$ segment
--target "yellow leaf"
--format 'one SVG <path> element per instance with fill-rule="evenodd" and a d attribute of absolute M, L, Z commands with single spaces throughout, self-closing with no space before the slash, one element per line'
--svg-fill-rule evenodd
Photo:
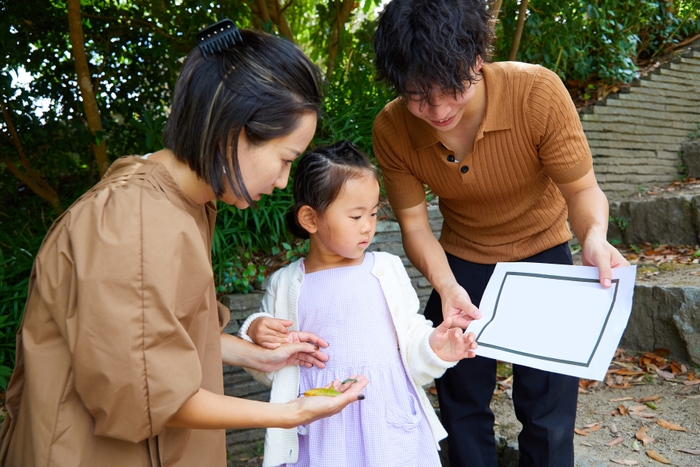
<path fill-rule="evenodd" d="M 337 396 L 341 394 L 340 392 L 332 388 L 314 388 L 304 392 L 304 395 L 308 397 L 313 396 L 329 396 L 333 397 Z"/>

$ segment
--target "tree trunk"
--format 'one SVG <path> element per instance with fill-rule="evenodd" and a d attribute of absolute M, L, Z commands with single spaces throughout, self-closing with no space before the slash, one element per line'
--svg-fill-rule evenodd
<path fill-rule="evenodd" d="M 350 16 L 353 10 L 357 5 L 354 0 L 341 0 L 339 5 L 339 0 L 335 0 L 336 6 L 336 19 L 332 29 L 329 45 L 329 54 L 326 75 L 329 80 L 331 79 L 338 53 L 338 49 L 341 35 L 344 30 L 344 27 Z"/>
<path fill-rule="evenodd" d="M 498 18 L 498 16 L 499 16 L 503 0 L 495 0 L 492 4 L 492 9 L 494 26 L 494 28 Z"/>
<path fill-rule="evenodd" d="M 51 204 L 57 214 L 61 214 L 64 210 L 61 204 L 60 198 L 56 191 L 44 180 L 32 170 L 30 163 L 24 152 L 21 142 L 12 122 L 9 112 L 4 104 L 0 101 L 0 109 L 6 122 L 8 130 L 10 134 L 10 138 L 19 155 L 20 161 L 20 165 L 24 168 L 24 172 L 14 163 L 8 155 L 4 153 L 0 153 L 0 158 L 14 176 L 26 185 L 36 194 Z"/>
<path fill-rule="evenodd" d="M 265 0 L 256 0 L 257 11 L 257 15 L 261 20 L 264 23 L 271 21 L 270 15 L 268 10 L 267 5 Z"/>
<path fill-rule="evenodd" d="M 282 6 L 280 4 L 279 0 L 274 0 L 274 16 L 273 20 L 277 26 L 279 30 L 281 35 L 294 43 L 293 35 L 285 16 L 284 15 Z"/>
<path fill-rule="evenodd" d="M 96 101 L 84 45 L 84 38 L 81 20 L 80 5 L 80 0 L 68 0 L 68 16 L 71 42 L 78 82 L 88 127 L 94 138 L 92 148 L 101 178 L 103 176 L 110 164 L 106 151 L 106 143 L 102 136 L 103 129 L 99 109 Z"/>
<path fill-rule="evenodd" d="M 510 52 L 508 58 L 509 61 L 512 61 L 516 59 L 524 27 L 527 12 L 528 0 L 521 0 L 520 8 L 515 31 Z"/>

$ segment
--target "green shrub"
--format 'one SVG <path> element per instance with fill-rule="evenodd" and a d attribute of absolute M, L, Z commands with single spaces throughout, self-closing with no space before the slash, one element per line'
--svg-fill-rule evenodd
<path fill-rule="evenodd" d="M 674 2 L 642 0 L 599 0 L 592 2 L 580 2 L 572 0 L 546 0 L 531 3 L 517 57 L 519 61 L 540 64 L 557 72 L 563 79 L 582 82 L 595 78 L 608 82 L 629 82 L 637 76 L 637 62 L 647 61 L 662 54 L 666 48 L 700 32 L 700 23 L 698 15 L 700 3 L 696 0 L 681 0 Z M 498 37 L 494 55 L 495 60 L 505 60 L 509 53 L 519 7 L 515 0 L 504 0 L 496 32 Z"/>

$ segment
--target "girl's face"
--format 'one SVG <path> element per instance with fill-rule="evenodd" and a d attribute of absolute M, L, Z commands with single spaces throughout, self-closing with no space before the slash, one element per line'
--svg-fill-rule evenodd
<path fill-rule="evenodd" d="M 375 176 L 369 172 L 365 175 L 347 180 L 338 196 L 318 220 L 318 229 L 312 236 L 311 246 L 324 256 L 339 256 L 349 259 L 355 259 L 362 258 L 364 252 L 373 239 L 376 229 L 379 194 L 379 186 Z"/>
<path fill-rule="evenodd" d="M 300 122 L 296 129 L 288 135 L 268 141 L 259 145 L 252 145 L 247 138 L 244 131 L 240 133 L 238 144 L 238 160 L 245 185 L 252 199 L 258 201 L 262 194 L 270 195 L 275 188 L 283 189 L 287 185 L 292 162 L 305 151 L 314 135 L 316 130 L 317 118 L 314 113 L 307 113 L 300 117 Z M 221 199 L 228 204 L 244 209 L 250 206 L 244 199 L 236 197 L 228 188 Z"/>

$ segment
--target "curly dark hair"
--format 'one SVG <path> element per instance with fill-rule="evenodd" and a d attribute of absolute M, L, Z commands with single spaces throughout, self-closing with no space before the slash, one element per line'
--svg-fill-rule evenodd
<path fill-rule="evenodd" d="M 400 95 L 408 98 L 409 92 L 415 100 L 415 93 L 429 102 L 430 90 L 436 87 L 445 93 L 460 94 L 465 90 L 465 83 L 473 83 L 481 78 L 473 71 L 479 59 L 488 60 L 493 36 L 491 11 L 488 7 L 488 0 L 392 0 L 379 17 L 377 30 L 374 35 L 375 64 L 379 80 L 385 80 Z"/>

